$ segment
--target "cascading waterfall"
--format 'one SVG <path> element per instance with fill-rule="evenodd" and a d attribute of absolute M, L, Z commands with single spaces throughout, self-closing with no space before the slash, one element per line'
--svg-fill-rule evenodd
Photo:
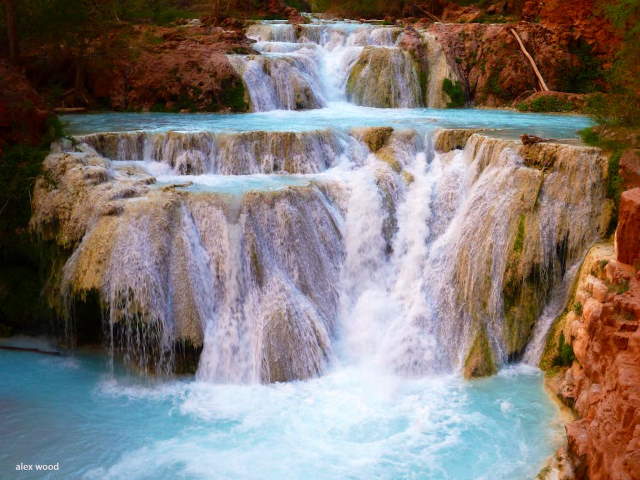
<path fill-rule="evenodd" d="M 491 372 L 495 366 L 521 357 L 531 338 L 541 341 L 536 321 L 554 291 L 586 249 L 606 228 L 604 176 L 606 162 L 597 149 L 555 144 L 524 147 L 516 142 L 475 134 L 471 131 L 361 127 L 348 130 L 331 129 L 296 132 L 114 133 L 77 136 L 78 146 L 64 145 L 45 162 L 47 176 L 38 182 L 32 224 L 37 231 L 74 252 L 63 266 L 57 291 L 64 309 L 95 293 L 103 306 L 113 347 L 146 370 L 171 371 L 176 343 L 201 349 L 197 378 L 219 382 L 271 382 L 319 376 L 335 360 L 376 365 L 380 369 L 411 376 L 462 369 L 470 375 Z"/>
<path fill-rule="evenodd" d="M 396 121 L 410 111 L 392 112 L 394 123 L 368 116 L 365 123 L 307 126 L 299 119 L 294 129 L 270 130 L 283 119 L 299 115 L 309 119 L 318 112 L 272 112 L 240 116 L 248 125 L 217 115 L 210 131 L 134 131 L 85 134 L 55 145 L 36 188 L 32 228 L 70 254 L 53 275 L 48 294 L 54 305 L 72 322 L 74 306 L 95 297 L 101 307 L 110 348 L 145 370 L 167 373 L 174 369 L 177 349 L 191 349 L 199 355 L 198 378 L 205 381 L 243 383 L 288 381 L 321 375 L 335 361 L 376 366 L 379 370 L 411 376 L 462 370 L 468 376 L 488 375 L 507 362 L 522 359 L 534 363 L 576 264 L 592 242 L 607 230 L 606 160 L 597 149 L 557 143 L 528 145 L 471 130 L 436 130 L 420 109 L 409 121 Z M 439 104 L 447 100 L 437 86 L 454 74 L 434 37 L 422 32 L 429 73 L 403 47 L 401 28 L 350 23 L 317 23 L 295 26 L 278 21 L 253 25 L 247 31 L 260 55 L 232 56 L 232 63 L 242 74 L 255 110 L 315 108 L 346 99 L 369 106 L 404 107 Z M 342 104 L 319 112 L 369 111 Z M 506 115 L 500 126 L 514 121 Z"/>
<path fill-rule="evenodd" d="M 421 39 L 428 54 L 428 67 L 419 62 L 407 51 L 402 48 L 403 31 L 400 27 L 370 25 L 355 23 L 316 23 L 296 25 L 269 22 L 249 26 L 247 36 L 256 41 L 254 48 L 260 55 L 230 55 L 231 62 L 243 79 L 254 111 L 311 109 L 326 107 L 329 102 L 349 101 L 358 105 L 389 108 L 444 107 L 447 101 L 441 88 L 444 78 L 456 78 L 436 40 L 425 33 Z"/>

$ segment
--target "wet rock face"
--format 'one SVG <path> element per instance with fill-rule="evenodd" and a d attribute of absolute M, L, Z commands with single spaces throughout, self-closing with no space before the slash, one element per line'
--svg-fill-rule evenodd
<path fill-rule="evenodd" d="M 340 137 L 334 132 L 327 130 L 317 130 L 306 132 L 280 132 L 258 131 L 231 133 L 189 132 L 191 133 L 175 132 L 153 133 L 142 132 L 128 133 L 97 133 L 78 137 L 79 141 L 83 142 L 95 149 L 99 154 L 114 160 L 150 160 L 164 163 L 184 175 L 198 175 L 208 173 L 231 175 L 284 172 L 291 173 L 315 173 L 328 168 L 343 152 L 344 148 L 340 144 Z"/>
<path fill-rule="evenodd" d="M 621 195 L 618 227 L 616 233 L 616 243 L 617 257 L 618 261 L 631 265 L 640 266 L 640 187 L 635 189 L 626 191 Z"/>
<path fill-rule="evenodd" d="M 613 247 L 594 247 L 586 262 L 579 278 L 572 310 L 566 317 L 562 326 L 563 338 L 571 345 L 576 360 L 562 373 L 554 388 L 559 398 L 576 411 L 580 418 L 566 426 L 570 454 L 575 465 L 577 478 L 588 478 L 592 480 L 632 480 L 638 478 L 640 467 L 640 274 L 637 269 L 615 260 Z"/>
<path fill-rule="evenodd" d="M 495 374 L 497 370 L 496 365 L 487 335 L 486 330 L 482 329 L 476 334 L 476 337 L 466 357 L 463 372 L 464 377 L 468 379 L 487 376 Z"/>
<path fill-rule="evenodd" d="M 349 100 L 358 105 L 386 108 L 412 108 L 422 106 L 424 103 L 417 64 L 408 52 L 398 48 L 380 47 L 366 47 L 351 71 L 347 83 L 347 96 Z"/>

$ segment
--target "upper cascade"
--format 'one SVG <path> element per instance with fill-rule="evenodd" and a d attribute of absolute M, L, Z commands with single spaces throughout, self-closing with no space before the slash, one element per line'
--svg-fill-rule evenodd
<path fill-rule="evenodd" d="M 415 41 L 405 42 L 406 33 L 401 27 L 363 24 L 356 22 L 315 23 L 298 25 L 276 22 L 263 22 L 249 26 L 246 35 L 256 41 L 254 48 L 259 55 L 233 55 L 229 57 L 233 66 L 243 78 L 254 111 L 315 109 L 325 107 L 331 102 L 349 101 L 357 105 L 386 108 L 445 107 L 447 100 L 441 86 L 445 78 L 455 79 L 454 70 L 448 66 L 444 55 L 436 40 L 426 33 L 410 32 L 413 36 L 418 35 L 421 55 L 416 54 Z"/>
<path fill-rule="evenodd" d="M 237 175 L 282 173 L 299 174 L 318 173 L 332 166 L 345 156 L 361 159 L 365 154 L 355 139 L 340 131 L 327 129 L 301 132 L 256 131 L 215 133 L 205 132 L 177 132 L 149 133 L 145 132 L 101 133 L 77 136 L 76 140 L 92 148 L 99 154 L 113 160 L 159 162 L 169 167 L 178 175 L 200 175 L 204 174 Z"/>

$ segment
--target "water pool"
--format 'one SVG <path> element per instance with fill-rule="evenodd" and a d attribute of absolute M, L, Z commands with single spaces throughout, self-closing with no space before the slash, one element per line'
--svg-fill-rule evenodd
<path fill-rule="evenodd" d="M 541 372 L 525 366 L 508 367 L 492 378 L 470 382 L 453 375 L 411 380 L 372 372 L 355 366 L 337 366 L 324 377 L 308 381 L 268 385 L 239 385 L 205 384 L 189 379 L 155 382 L 107 369 L 104 357 L 88 354 L 57 358 L 33 354 L 1 351 L 0 360 L 3 379 L 0 389 L 0 469 L 2 478 L 103 479 L 416 479 L 451 480 L 532 478 L 553 449 L 559 434 L 553 424 L 556 410 L 543 391 Z M 14 472 L 18 464 L 60 463 L 60 471 L 46 473 Z"/>
<path fill-rule="evenodd" d="M 358 106 L 340 102 L 331 104 L 326 108 L 305 111 L 283 110 L 245 114 L 208 114 L 204 113 L 184 114 L 158 113 L 110 113 L 66 115 L 61 118 L 68 126 L 69 133 L 75 135 L 103 132 L 143 131 L 147 132 L 180 131 L 186 132 L 205 131 L 215 132 L 278 131 L 306 131 L 329 128 L 346 129 L 365 126 L 391 126 L 395 128 L 485 128 L 496 129 L 507 136 L 524 133 L 553 138 L 576 138 L 578 130 L 592 125 L 592 121 L 587 117 L 576 115 L 522 113 L 513 111 L 477 109 L 384 109 Z"/>

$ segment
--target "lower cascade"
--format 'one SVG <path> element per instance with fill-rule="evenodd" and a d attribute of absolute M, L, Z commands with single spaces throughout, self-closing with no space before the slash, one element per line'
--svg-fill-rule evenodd
<path fill-rule="evenodd" d="M 553 291 L 568 282 L 589 246 L 607 232 L 610 213 L 605 187 L 607 161 L 598 149 L 558 143 L 545 143 L 527 146 L 472 130 L 421 130 L 386 127 L 358 127 L 346 131 L 333 129 L 292 134 L 265 131 L 243 134 L 94 134 L 58 144 L 45 162 L 45 171 L 36 184 L 32 228 L 63 252 L 49 283 L 47 296 L 67 321 L 70 333 L 90 319 L 76 314 L 93 302 L 102 313 L 104 334 L 111 349 L 141 369 L 161 373 L 174 372 L 182 351 L 194 351 L 198 357 L 197 378 L 208 381 L 241 383 L 290 381 L 322 375 L 336 360 L 368 365 L 409 377 L 460 371 L 470 377 L 494 373 L 502 364 L 524 358 L 537 363 L 546 330 L 535 327 L 545 308 L 553 308 Z"/>

